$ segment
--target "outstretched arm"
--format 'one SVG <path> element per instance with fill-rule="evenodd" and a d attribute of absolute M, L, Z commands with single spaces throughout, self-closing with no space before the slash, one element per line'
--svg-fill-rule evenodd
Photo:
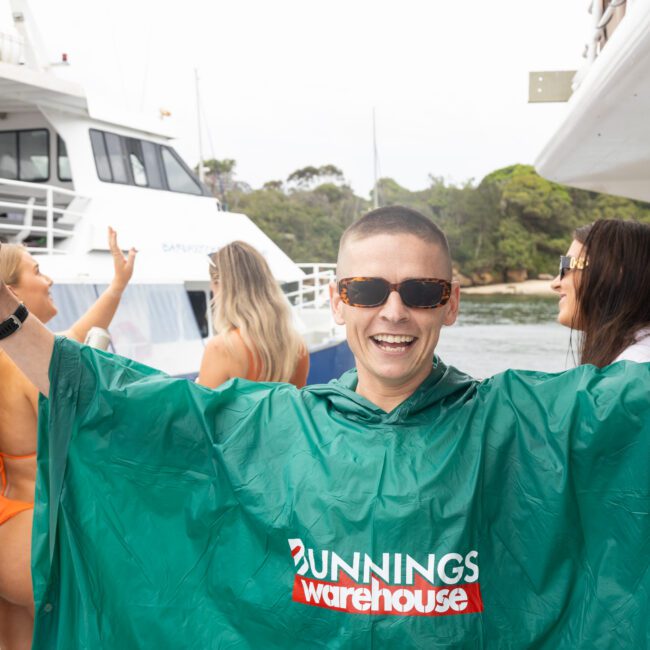
<path fill-rule="evenodd" d="M 64 333 L 67 337 L 83 343 L 89 330 L 93 327 L 108 328 L 119 305 L 123 292 L 131 278 L 133 273 L 136 250 L 132 247 L 125 258 L 117 243 L 117 233 L 109 226 L 109 247 L 113 258 L 115 271 L 113 280 L 109 286 L 83 316 Z"/>
<path fill-rule="evenodd" d="M 34 315 L 30 314 L 22 325 L 21 329 L 0 341 L 0 346 L 41 393 L 48 397 L 50 384 L 48 372 L 54 343 L 54 336 Z M 0 322 L 2 322 L 16 310 L 20 303 L 13 293 L 0 280 Z"/>

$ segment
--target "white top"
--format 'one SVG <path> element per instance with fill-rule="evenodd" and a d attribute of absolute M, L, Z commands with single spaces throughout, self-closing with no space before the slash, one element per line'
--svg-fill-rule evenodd
<path fill-rule="evenodd" d="M 613 362 L 624 360 L 639 362 L 650 362 L 650 327 L 639 331 L 636 338 L 636 342 L 628 347 L 615 358 Z"/>

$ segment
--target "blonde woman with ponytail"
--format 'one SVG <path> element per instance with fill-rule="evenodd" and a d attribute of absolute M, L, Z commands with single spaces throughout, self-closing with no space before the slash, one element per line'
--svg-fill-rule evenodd
<path fill-rule="evenodd" d="M 27 650 L 31 648 L 34 611 L 30 564 L 31 537 L 36 469 L 38 391 L 4 352 L 0 351 L 0 650 Z M 21 245 L 4 243 L 0 247 L 0 282 L 6 284 L 20 302 L 43 323 L 50 321 L 58 312 L 49 292 L 53 281 L 42 272 L 37 260 Z M 133 272 L 136 251 L 132 249 L 126 258 L 118 248 L 116 231 L 109 229 L 109 247 L 114 261 L 114 277 L 112 283 L 83 316 L 64 333 L 67 337 L 82 342 L 92 326 L 108 327 L 119 305 L 122 293 L 130 280 Z"/>
<path fill-rule="evenodd" d="M 300 387 L 305 385 L 309 368 L 309 358 L 304 341 L 293 325 L 290 307 L 275 280 L 266 261 L 258 251 L 243 241 L 234 241 L 210 256 L 210 273 L 213 296 L 213 323 L 218 334 L 210 340 L 206 346 L 197 382 L 213 389 L 234 376 L 256 381 L 287 382 Z"/>

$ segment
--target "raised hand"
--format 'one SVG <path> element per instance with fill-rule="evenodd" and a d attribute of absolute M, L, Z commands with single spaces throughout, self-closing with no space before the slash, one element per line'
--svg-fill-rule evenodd
<path fill-rule="evenodd" d="M 117 233 L 112 227 L 108 227 L 108 234 L 109 246 L 114 262 L 114 277 L 111 283 L 111 288 L 116 291 L 123 292 L 130 280 L 133 274 L 135 258 L 137 253 L 135 248 L 130 249 L 127 256 L 124 255 L 118 245 L 117 238 Z"/>

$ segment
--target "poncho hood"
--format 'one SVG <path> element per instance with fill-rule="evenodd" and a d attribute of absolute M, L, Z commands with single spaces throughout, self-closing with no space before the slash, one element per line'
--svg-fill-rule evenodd
<path fill-rule="evenodd" d="M 409 424 L 417 420 L 432 408 L 444 408 L 452 403 L 456 404 L 470 399 L 477 389 L 478 381 L 454 368 L 447 365 L 436 355 L 430 374 L 412 395 L 388 413 L 355 392 L 358 384 L 358 374 L 356 368 L 345 373 L 339 378 L 324 385 L 308 386 L 305 390 L 329 401 L 334 409 L 355 421 L 391 425 Z"/>

